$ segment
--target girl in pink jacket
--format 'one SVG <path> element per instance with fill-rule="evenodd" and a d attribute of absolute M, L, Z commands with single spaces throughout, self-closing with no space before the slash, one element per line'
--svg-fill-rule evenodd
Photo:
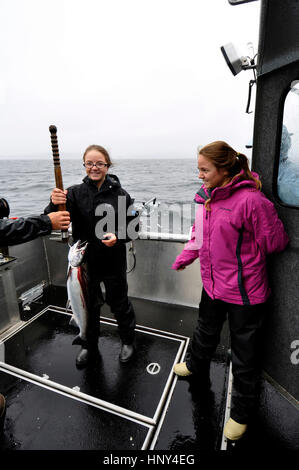
<path fill-rule="evenodd" d="M 245 432 L 256 405 L 259 376 L 259 363 L 258 352 L 259 336 L 270 293 L 267 276 L 266 261 L 268 254 L 282 251 L 288 243 L 288 237 L 272 203 L 260 192 L 261 184 L 257 175 L 249 170 L 247 157 L 237 152 L 224 141 L 216 141 L 200 149 L 198 157 L 199 178 L 204 182 L 194 199 L 199 204 L 191 239 L 171 268 L 180 271 L 199 257 L 203 288 L 199 311 L 199 318 L 186 362 L 178 364 L 174 367 L 174 372 L 180 376 L 188 376 L 192 374 L 204 374 L 208 372 L 211 359 L 219 341 L 222 327 L 227 315 L 230 329 L 232 357 L 232 367 L 234 379 L 231 416 L 224 429 L 225 436 L 232 440 L 239 439 Z"/>

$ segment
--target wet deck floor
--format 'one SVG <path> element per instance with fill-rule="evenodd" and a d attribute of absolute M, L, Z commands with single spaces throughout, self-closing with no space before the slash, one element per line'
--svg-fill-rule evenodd
<path fill-rule="evenodd" d="M 0 441 L 0 450 L 87 450 L 122 451 L 151 450 L 198 454 L 223 448 L 223 428 L 228 378 L 228 369 L 225 350 L 217 355 L 211 365 L 211 387 L 205 386 L 193 377 L 187 380 L 176 378 L 172 372 L 173 364 L 184 357 L 188 338 L 177 333 L 173 334 L 141 326 L 137 328 L 136 340 L 138 352 L 134 360 L 122 365 L 118 359 L 120 344 L 115 322 L 110 318 L 102 318 L 101 336 L 98 344 L 99 354 L 87 368 L 79 370 L 75 365 L 75 358 L 80 347 L 71 344 L 77 330 L 69 325 L 69 316 L 62 307 L 64 301 L 55 306 L 47 306 L 39 301 L 33 307 L 34 316 L 27 322 L 25 327 L 4 339 L 0 347 L 0 388 L 7 400 L 7 411 L 3 435 Z M 224 444 L 229 451 L 266 451 L 289 448 L 293 443 L 284 442 L 277 433 L 277 423 L 269 424 L 269 419 L 264 419 L 263 410 L 244 438 L 233 446 Z M 138 299 L 138 310 L 142 309 L 150 318 L 172 307 Z M 279 406 L 280 397 L 264 381 L 262 399 Z M 154 363 L 160 366 L 159 372 L 153 375 L 147 372 L 147 366 Z M 291 406 L 286 412 L 291 416 L 293 411 Z M 186 309 L 185 317 L 193 313 Z M 177 332 L 182 324 L 177 320 Z"/>
<path fill-rule="evenodd" d="M 36 315 L 21 328 L 3 341 L 0 350 L 0 375 L 1 391 L 7 398 L 7 410 L 4 433 L 0 446 L 0 450 L 49 450 L 53 449 L 76 450 L 116 450 L 171 449 L 188 444 L 198 451 L 198 441 L 202 419 L 209 422 L 209 432 L 204 440 L 200 439 L 202 447 L 213 450 L 218 442 L 224 398 L 223 394 L 226 377 L 226 365 L 214 362 L 211 374 L 217 377 L 211 390 L 198 398 L 188 392 L 188 382 L 177 380 L 172 371 L 173 365 L 183 358 L 188 342 L 187 337 L 139 326 L 136 332 L 136 344 L 138 352 L 133 360 L 125 364 L 119 362 L 118 357 L 120 346 L 116 323 L 110 318 L 102 318 L 101 335 L 98 345 L 99 353 L 92 363 L 84 369 L 78 369 L 75 364 L 75 358 L 80 347 L 71 344 L 77 330 L 69 325 L 70 314 L 60 307 L 49 306 Z M 152 364 L 158 365 L 158 373 L 152 374 Z M 173 398 L 179 407 L 172 412 Z"/>

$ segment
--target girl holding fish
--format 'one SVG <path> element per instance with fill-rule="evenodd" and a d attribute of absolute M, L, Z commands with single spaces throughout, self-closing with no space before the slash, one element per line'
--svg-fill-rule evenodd
<path fill-rule="evenodd" d="M 107 172 L 112 164 L 109 154 L 105 148 L 97 145 L 90 145 L 84 153 L 83 159 L 86 175 L 82 183 L 72 186 L 66 190 L 54 189 L 51 194 L 51 201 L 45 210 L 45 214 L 57 209 L 59 204 L 65 204 L 71 216 L 72 226 L 72 233 L 74 241 L 88 242 L 84 259 L 87 269 L 87 313 L 88 317 L 86 338 L 81 339 L 82 348 L 77 357 L 76 361 L 77 367 L 83 367 L 92 359 L 91 350 L 96 347 L 100 329 L 100 308 L 104 301 L 101 289 L 100 282 L 104 283 L 106 294 L 105 300 L 117 320 L 120 337 L 122 344 L 119 358 L 121 362 L 128 362 L 133 356 L 135 351 L 134 344 L 135 315 L 133 307 L 128 298 L 128 288 L 126 274 L 126 248 L 125 244 L 129 239 L 127 232 L 127 225 L 137 219 L 132 209 L 133 202 L 130 196 L 121 186 L 118 177 Z M 136 222 L 135 227 L 139 228 Z"/>

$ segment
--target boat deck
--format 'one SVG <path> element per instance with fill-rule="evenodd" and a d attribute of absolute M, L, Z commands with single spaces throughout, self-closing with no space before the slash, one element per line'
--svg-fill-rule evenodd
<path fill-rule="evenodd" d="M 271 447 L 275 442 L 265 424 L 257 423 L 240 442 L 233 446 L 222 437 L 223 425 L 227 411 L 227 392 L 230 374 L 226 348 L 222 347 L 211 364 L 211 385 L 201 383 L 194 377 L 179 380 L 172 372 L 173 364 L 184 359 L 190 338 L 181 334 L 138 325 L 136 332 L 137 354 L 133 360 L 125 364 L 119 362 L 118 357 L 120 346 L 116 323 L 104 306 L 101 319 L 101 336 L 98 343 L 99 354 L 95 354 L 93 362 L 84 369 L 77 369 L 75 359 L 80 346 L 71 345 L 77 330 L 69 324 L 71 312 L 62 307 L 65 299 L 58 296 L 55 303 L 48 303 L 49 297 L 32 303 L 30 312 L 24 322 L 6 335 L 0 344 L 0 372 L 1 392 L 6 396 L 7 410 L 3 436 L 0 442 L 0 450 L 84 450 L 125 451 L 148 450 L 198 454 L 202 451 L 224 449 L 228 450 Z M 149 317 L 157 315 L 157 310 L 173 309 L 173 306 L 132 298 L 133 305 Z M 183 316 L 190 315 L 190 308 L 179 307 Z"/>

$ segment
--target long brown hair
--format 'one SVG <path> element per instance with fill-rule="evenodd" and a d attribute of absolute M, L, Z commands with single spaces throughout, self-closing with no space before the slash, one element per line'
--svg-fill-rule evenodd
<path fill-rule="evenodd" d="M 215 141 L 199 149 L 198 153 L 211 161 L 217 169 L 226 169 L 228 175 L 224 185 L 228 184 L 238 177 L 242 180 L 250 180 L 255 181 L 256 189 L 260 190 L 262 186 L 261 181 L 255 178 L 249 168 L 248 162 L 248 158 L 243 154 L 234 150 L 230 145 L 223 141 Z M 206 210 L 210 210 L 209 206 L 210 198 L 205 203 Z M 242 169 L 243 173 L 241 174 Z"/>
<path fill-rule="evenodd" d="M 102 146 L 93 144 L 87 147 L 83 155 L 83 160 L 85 163 L 85 157 L 88 152 L 92 150 L 96 150 L 104 155 L 104 156 L 109 169 L 110 166 L 112 166 L 112 162 L 110 158 L 110 156 L 107 150 L 103 147 Z"/>

